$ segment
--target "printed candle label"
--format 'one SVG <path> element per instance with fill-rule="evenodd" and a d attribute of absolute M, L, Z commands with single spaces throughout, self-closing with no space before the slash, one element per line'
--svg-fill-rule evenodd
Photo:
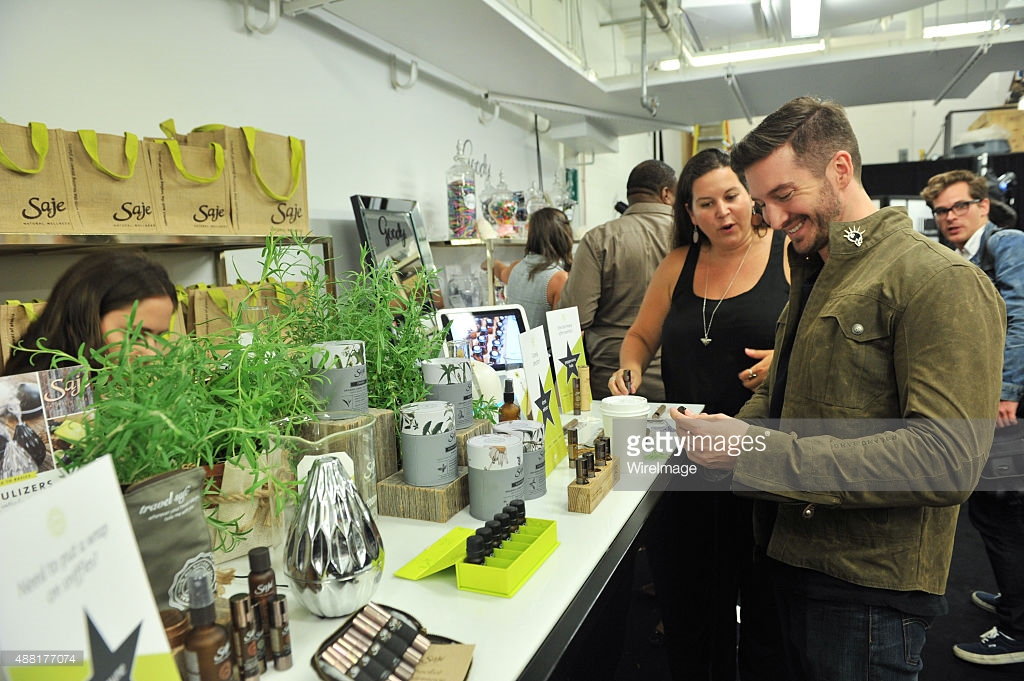
<path fill-rule="evenodd" d="M 364 412 L 368 411 L 368 388 L 365 361 L 365 342 L 358 340 L 352 341 L 331 341 L 316 345 L 324 350 L 313 355 L 313 361 L 319 380 L 314 381 L 314 390 L 318 396 L 326 401 L 325 410 L 336 411 L 348 410 Z"/>
<path fill-rule="evenodd" d="M 469 360 L 461 358 L 439 358 L 427 360 L 422 366 L 422 372 L 432 400 L 450 402 L 455 410 L 455 429 L 470 428 L 473 424 L 472 391 L 471 372 Z"/>
<path fill-rule="evenodd" d="M 405 483 L 415 486 L 433 486 L 447 484 L 455 480 L 458 474 L 458 457 L 455 428 L 454 409 L 450 402 L 432 400 L 405 404 L 400 409 L 401 446 Z"/>
<path fill-rule="evenodd" d="M 467 443 L 468 478 L 470 501 L 470 515 L 480 520 L 489 520 L 513 499 L 521 498 L 525 480 L 523 441 L 520 433 L 494 433 L 470 438 Z"/>
<path fill-rule="evenodd" d="M 492 427 L 493 433 L 517 433 L 523 438 L 524 462 L 525 474 L 521 499 L 530 500 L 540 498 L 546 494 L 546 466 L 544 448 L 544 440 L 545 434 L 543 422 L 528 420 L 514 420 L 496 423 Z"/>

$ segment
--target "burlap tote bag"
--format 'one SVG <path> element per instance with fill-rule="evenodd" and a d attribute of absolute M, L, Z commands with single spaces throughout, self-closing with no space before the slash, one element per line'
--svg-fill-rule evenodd
<path fill-rule="evenodd" d="M 63 234 L 73 233 L 78 228 L 78 220 L 71 198 L 71 190 L 66 160 L 62 152 L 61 138 L 58 130 L 48 130 L 44 124 L 36 122 L 23 126 L 0 122 L 0 232 Z"/>
<path fill-rule="evenodd" d="M 157 221 L 149 178 L 148 164 L 144 159 L 140 160 L 140 143 L 136 135 L 126 132 L 124 136 L 99 134 L 91 130 L 80 130 L 76 132 L 61 131 L 63 146 L 67 154 L 75 205 L 83 232 L 103 234 L 137 233 L 150 234 L 157 230 Z"/>
<path fill-rule="evenodd" d="M 231 214 L 229 178 L 225 173 L 225 154 L 221 144 L 211 143 L 204 147 L 184 145 L 175 139 L 146 139 L 144 145 L 149 164 L 158 228 L 162 232 L 186 235 L 222 235 L 234 233 Z"/>

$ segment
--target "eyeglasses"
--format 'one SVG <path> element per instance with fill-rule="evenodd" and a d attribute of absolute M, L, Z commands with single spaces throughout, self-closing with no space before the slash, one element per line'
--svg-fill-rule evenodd
<path fill-rule="evenodd" d="M 945 207 L 933 208 L 932 211 L 933 216 L 937 219 L 944 218 L 951 212 L 956 216 L 961 216 L 965 214 L 970 205 L 979 203 L 982 199 L 976 199 L 968 201 L 958 201 L 948 208 Z"/>

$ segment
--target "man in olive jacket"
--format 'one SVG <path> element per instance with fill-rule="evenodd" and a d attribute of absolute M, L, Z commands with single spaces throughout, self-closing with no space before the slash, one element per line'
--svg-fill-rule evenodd
<path fill-rule="evenodd" d="M 791 295 L 779 321 L 774 362 L 765 381 L 736 417 L 672 413 L 681 431 L 707 437 L 689 448 L 688 457 L 708 467 L 734 470 L 734 490 L 775 498 L 758 522 L 769 558 L 767 564 L 777 591 L 790 680 L 841 681 L 869 678 L 917 680 L 927 628 L 934 617 L 947 611 L 944 596 L 959 506 L 977 483 L 990 447 L 1001 379 L 1006 307 L 982 271 L 916 232 L 903 209 L 877 209 L 861 185 L 858 144 L 843 110 L 836 104 L 802 96 L 770 115 L 733 149 L 732 165 L 745 176 L 757 210 L 774 229 L 784 230 L 790 238 Z"/>

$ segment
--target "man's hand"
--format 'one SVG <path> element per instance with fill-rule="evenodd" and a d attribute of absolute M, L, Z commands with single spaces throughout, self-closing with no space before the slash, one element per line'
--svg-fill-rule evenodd
<path fill-rule="evenodd" d="M 999 404 L 996 424 L 998 429 L 999 428 L 1015 425 L 1017 421 L 1016 415 L 1019 402 L 1015 401 L 1001 400 Z"/>
<path fill-rule="evenodd" d="M 690 445 L 687 450 L 688 459 L 709 469 L 732 470 L 736 464 L 737 457 L 729 455 L 727 449 L 722 447 L 714 448 L 714 442 L 729 441 L 729 437 L 743 437 L 747 432 L 748 426 L 743 421 L 721 414 L 697 414 L 687 409 L 682 412 L 673 407 L 669 413 L 675 422 L 678 436 L 692 435 L 689 439 Z M 699 436 L 711 436 L 706 439 Z M 706 447 L 701 447 L 702 442 Z"/>

